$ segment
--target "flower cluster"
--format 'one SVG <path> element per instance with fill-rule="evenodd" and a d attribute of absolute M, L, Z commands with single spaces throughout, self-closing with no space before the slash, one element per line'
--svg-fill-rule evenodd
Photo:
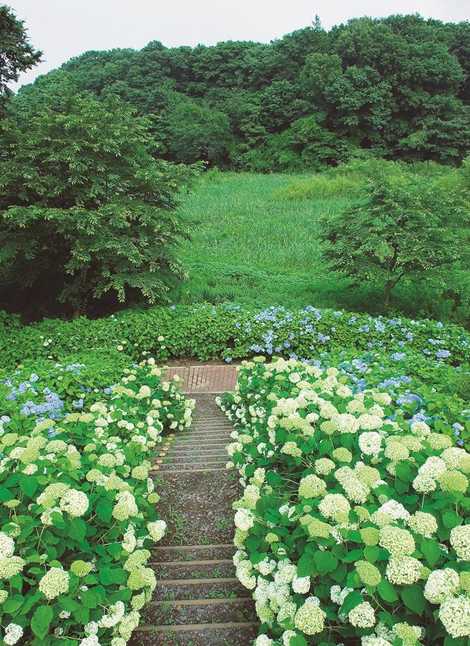
<path fill-rule="evenodd" d="M 263 630 L 258 642 L 276 645 L 308 644 L 311 635 L 324 644 L 333 630 L 338 643 L 361 643 L 365 646 L 444 643 L 448 639 L 470 638 L 470 525 L 467 520 L 469 508 L 470 454 L 453 444 L 450 436 L 436 431 L 422 419 L 411 420 L 397 413 L 396 404 L 388 393 L 375 389 L 355 390 L 343 372 L 335 368 L 325 369 L 295 360 L 280 359 L 268 364 L 261 356 L 241 367 L 236 392 L 219 398 L 219 404 L 236 427 L 228 451 L 230 458 L 229 467 L 237 467 L 244 494 L 235 504 L 235 562 L 239 579 L 252 592 Z"/>
<path fill-rule="evenodd" d="M 165 432 L 172 433 L 190 426 L 194 401 L 184 399 L 175 382 L 165 382 L 153 359 L 127 370 L 107 398 L 79 411 L 66 414 L 60 421 L 49 418 L 37 421 L 19 411 L 16 415 L 2 418 L 0 428 L 0 488 L 2 492 L 0 511 L 0 612 L 3 642 L 14 645 L 25 633 L 39 643 L 66 640 L 83 646 L 105 644 L 124 646 L 139 623 L 141 609 L 150 599 L 156 584 L 154 571 L 147 565 L 151 554 L 148 548 L 163 537 L 167 524 L 157 516 L 156 505 L 159 500 L 150 471 L 152 458 Z"/>

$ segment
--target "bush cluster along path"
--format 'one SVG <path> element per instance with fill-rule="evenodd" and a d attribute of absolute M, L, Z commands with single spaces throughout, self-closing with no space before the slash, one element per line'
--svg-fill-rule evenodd
<path fill-rule="evenodd" d="M 247 646 L 257 635 L 256 613 L 248 592 L 236 579 L 232 558 L 235 551 L 233 544 L 233 519 L 232 502 L 239 497 L 236 474 L 225 469 L 227 458 L 225 447 L 230 441 L 231 425 L 215 403 L 215 393 L 235 386 L 236 372 L 232 366 L 211 366 L 183 367 L 170 368 L 169 374 L 178 374 L 183 380 L 183 390 L 197 399 L 191 431 L 167 438 L 153 468 L 162 497 L 158 508 L 168 524 L 166 536 L 155 550 L 154 565 L 158 582 L 152 603 L 148 606 L 144 619 L 133 640 L 133 646 L 179 646 Z"/>

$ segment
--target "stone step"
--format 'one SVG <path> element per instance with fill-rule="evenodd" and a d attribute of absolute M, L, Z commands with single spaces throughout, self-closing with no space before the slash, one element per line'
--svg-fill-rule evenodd
<path fill-rule="evenodd" d="M 154 596 L 154 601 L 169 601 L 196 598 L 223 598 L 228 596 L 245 597 L 250 596 L 250 591 L 244 588 L 235 576 L 220 578 L 169 579 L 162 580 L 158 581 Z"/>
<path fill-rule="evenodd" d="M 256 615 L 253 602 L 250 598 L 225 598 L 221 599 L 197 599 L 173 601 L 167 601 L 151 603 L 144 611 L 143 620 L 146 624 L 161 625 L 207 624 L 233 622 L 247 622 L 256 621 Z"/>
<path fill-rule="evenodd" d="M 182 463 L 190 461 L 193 463 L 198 462 L 203 464 L 208 461 L 223 461 L 227 462 L 228 458 L 227 454 L 223 452 L 219 452 L 212 454 L 192 454 L 190 453 L 182 455 L 183 454 L 177 454 L 169 455 L 165 456 L 163 464 L 174 463 Z"/>
<path fill-rule="evenodd" d="M 184 579 L 217 578 L 221 577 L 228 578 L 235 576 L 235 567 L 231 559 L 210 559 L 206 560 L 195 560 L 184 562 L 180 561 L 152 562 L 152 567 L 156 575 L 158 580 L 171 579 Z"/>
<path fill-rule="evenodd" d="M 237 548 L 231 543 L 222 543 L 220 544 L 194 545 L 185 545 L 159 546 L 154 548 L 152 552 L 159 563 L 164 563 L 168 561 L 189 562 L 193 560 L 227 559 L 231 559 Z"/>
<path fill-rule="evenodd" d="M 197 434 L 201 435 L 206 434 L 214 434 L 221 433 L 229 435 L 233 430 L 233 426 L 210 426 L 198 427 L 193 425 L 191 429 L 188 433 L 178 435 L 176 439 L 191 436 Z"/>
<path fill-rule="evenodd" d="M 182 443 L 174 445 L 169 451 L 165 451 L 163 455 L 168 455 L 170 453 L 174 454 L 175 453 L 201 453 L 222 452 L 226 453 L 226 447 L 228 446 L 228 442 L 224 442 L 216 445 L 210 444 L 212 445 L 208 446 L 202 442 L 189 446 Z M 163 457 L 165 456 L 158 456 Z"/>
<path fill-rule="evenodd" d="M 205 441 L 203 442 L 179 443 L 174 445 L 171 449 L 171 451 L 201 451 L 220 450 L 225 448 L 229 443 L 223 440 L 222 440 L 215 442 L 209 442 Z"/>
<path fill-rule="evenodd" d="M 248 646 L 256 638 L 259 624 L 255 622 L 228 622 L 226 623 L 215 623 L 163 626 L 141 625 L 134 633 L 133 637 L 128 646 Z"/>
<path fill-rule="evenodd" d="M 208 430 L 218 430 L 233 431 L 233 425 L 228 421 L 223 420 L 219 420 L 212 422 L 201 422 L 193 420 L 190 428 L 190 432 L 195 430 L 199 431 Z"/>
<path fill-rule="evenodd" d="M 192 438 L 189 440 L 183 440 L 176 442 L 169 447 L 163 448 L 158 452 L 179 449 L 185 449 L 194 450 L 199 447 L 208 448 L 216 448 L 225 447 L 234 441 L 232 438 L 228 437 L 225 438 L 220 436 L 214 437 L 207 437 L 206 436 L 199 438 Z"/>
<path fill-rule="evenodd" d="M 226 471 L 225 467 L 217 467 L 213 468 L 191 469 L 168 470 L 164 472 L 169 474 L 173 473 L 177 473 L 181 474 L 188 473 L 208 473 Z M 151 471 L 157 471 L 159 474 L 163 471 L 160 469 L 151 469 Z"/>
<path fill-rule="evenodd" d="M 172 463 L 165 463 L 161 465 L 159 470 L 161 473 L 176 472 L 195 470 L 219 468 L 225 469 L 227 463 L 219 459 L 218 461 L 208 461 L 204 463 L 200 462 L 190 463 L 192 462 Z"/>
<path fill-rule="evenodd" d="M 209 429 L 205 428 L 200 430 L 194 429 L 187 435 L 181 436 L 174 439 L 183 439 L 189 437 L 230 437 L 230 434 L 233 433 L 233 428 L 227 429 L 223 428 L 219 428 Z"/>

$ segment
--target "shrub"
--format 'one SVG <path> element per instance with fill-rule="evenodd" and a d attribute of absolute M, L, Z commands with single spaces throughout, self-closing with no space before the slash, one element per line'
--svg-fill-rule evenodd
<path fill-rule="evenodd" d="M 401 281 L 419 277 L 421 281 L 428 281 L 436 277 L 460 258 L 460 246 L 465 247 L 464 243 L 470 223 L 470 211 L 462 190 L 448 191 L 440 183 L 439 178 L 435 180 L 402 170 L 395 172 L 384 172 L 368 183 L 360 200 L 338 215 L 325 217 L 321 234 L 325 256 L 330 262 L 333 269 L 350 277 L 359 282 L 371 282 L 383 285 L 385 307 L 389 306 L 393 288 Z"/>
<path fill-rule="evenodd" d="M 339 643 L 373 646 L 416 644 L 466 644 L 470 633 L 470 527 L 468 523 L 470 456 L 466 451 L 452 446 L 449 436 L 434 432 L 426 422 L 409 420 L 386 393 L 373 389 L 355 394 L 336 369 L 325 370 L 292 360 L 281 360 L 265 365 L 260 359 L 241 368 L 236 394 L 224 396 L 219 402 L 237 428 L 233 443 L 227 447 L 232 463 L 240 472 L 244 495 L 235 505 L 235 545 L 239 548 L 234 558 L 240 582 L 253 592 L 262 633 L 257 645 L 304 646 L 312 642 L 330 646 Z"/>
<path fill-rule="evenodd" d="M 47 312 L 57 312 L 58 301 L 67 312 L 76 314 L 88 311 L 94 301 L 114 303 L 140 299 L 149 302 L 165 301 L 165 293 L 183 273 L 175 255 L 175 246 L 188 234 L 188 225 L 174 213 L 178 192 L 189 180 L 194 170 L 154 159 L 155 144 L 149 132 L 150 121 L 136 117 L 131 108 L 113 96 L 101 101 L 86 93 L 78 93 L 65 76 L 58 75 L 40 90 L 14 100 L 8 117 L 1 122 L 0 187 L 0 276 L 3 300 L 13 308 L 37 318 Z"/>
<path fill-rule="evenodd" d="M 44 359 L 34 361 L 30 360 L 12 372 L 4 370 L 4 377 L 0 382 L 5 388 L 5 399 L 2 403 L 5 413 L 10 407 L 13 411 L 17 409 L 27 414 L 46 414 L 56 419 L 62 417 L 65 413 L 83 409 L 111 392 L 111 387 L 119 381 L 125 368 L 129 368 L 132 364 L 128 356 L 115 350 L 96 351 L 90 352 L 82 352 L 66 357 L 59 363 Z"/>
<path fill-rule="evenodd" d="M 55 319 L 49 319 L 14 332 L 0 331 L 0 354 L 3 366 L 9 368 L 29 360 L 48 359 L 61 362 L 80 348 L 120 351 L 139 361 L 146 352 L 163 362 L 171 358 L 191 357 L 203 360 L 224 358 L 228 360 L 246 358 L 262 353 L 267 355 L 278 354 L 287 358 L 317 359 L 322 353 L 352 349 L 356 352 L 379 350 L 386 357 L 401 352 L 413 371 L 412 355 L 427 358 L 429 365 L 436 362 L 457 365 L 470 360 L 470 335 L 460 326 L 428 320 L 414 320 L 403 317 L 376 317 L 339 310 L 321 309 L 310 306 L 296 310 L 274 307 L 259 310 L 230 304 L 213 305 L 203 304 L 193 306 L 158 307 L 142 310 L 130 310 L 97 320 L 82 318 L 67 322 Z"/>
<path fill-rule="evenodd" d="M 152 456 L 164 430 L 184 428 L 190 424 L 192 403 L 186 402 L 173 383 L 162 382 L 159 369 L 150 360 L 126 372 L 111 394 L 83 411 L 67 414 L 59 423 L 47 416 L 40 421 L 33 415 L 23 415 L 20 411 L 0 419 L 1 466 L 0 473 L 0 551 L 0 616 L 6 643 L 11 643 L 23 633 L 26 641 L 37 646 L 58 644 L 65 640 L 73 646 L 92 642 L 120 644 L 128 640 L 140 617 L 139 611 L 150 598 L 156 582 L 153 571 L 146 566 L 151 554 L 148 548 L 165 534 L 165 522 L 158 519 L 155 506 L 159 499 L 149 474 Z"/>

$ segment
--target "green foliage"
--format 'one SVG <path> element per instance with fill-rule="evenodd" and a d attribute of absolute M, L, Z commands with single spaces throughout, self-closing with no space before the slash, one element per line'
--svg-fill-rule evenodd
<path fill-rule="evenodd" d="M 336 164 L 361 150 L 389 158 L 413 161 L 434 160 L 449 164 L 458 164 L 470 149 L 469 63 L 470 33 L 467 23 L 446 23 L 413 15 L 374 19 L 365 17 L 351 20 L 326 31 L 319 22 L 266 44 L 251 42 L 223 42 L 213 46 L 167 48 L 159 42 L 152 42 L 140 51 L 118 49 L 105 52 L 89 52 L 66 63 L 64 69 L 71 74 L 80 88 L 89 90 L 102 97 L 114 94 L 131 103 L 141 115 L 155 115 L 158 123 L 157 140 L 164 141 L 167 157 L 172 160 L 203 159 L 229 168 L 261 171 L 306 169 Z"/>
<path fill-rule="evenodd" d="M 109 395 L 101 394 L 100 400 L 78 412 L 69 413 L 73 393 L 66 392 L 66 406 L 56 421 L 44 413 L 25 413 L 19 402 L 0 391 L 1 408 L 10 412 L 0 420 L 3 468 L 0 477 L 2 559 L 1 564 L 1 623 L 8 633 L 10 624 L 22 628 L 25 643 L 54 644 L 59 627 L 61 636 L 72 644 L 77 644 L 92 633 L 84 626 L 96 621 L 96 633 L 101 643 L 109 643 L 117 634 L 127 642 L 140 621 L 140 609 L 151 599 L 156 583 L 154 572 L 147 566 L 152 545 L 163 536 L 167 524 L 158 518 L 156 507 L 159 497 L 149 476 L 152 458 L 166 430 L 181 430 L 190 424 L 192 403 L 186 402 L 173 383 L 164 383 L 153 361 L 146 361 L 122 374 Z M 44 381 L 52 385 L 51 372 L 40 370 L 28 383 L 34 390 Z M 6 391 L 17 392 L 10 384 Z"/>
<path fill-rule="evenodd" d="M 189 164 L 202 160 L 211 165 L 224 165 L 227 160 L 231 137 L 229 121 L 225 113 L 185 100 L 176 100 L 169 103 L 167 118 L 163 117 L 163 126 L 165 130 L 166 154 L 173 160 Z"/>
<path fill-rule="evenodd" d="M 133 110 L 113 96 L 101 102 L 88 93 L 77 93 L 67 77 L 57 77 L 55 83 L 45 84 L 43 93 L 27 95 L 13 102 L 8 116 L 1 124 L 0 183 L 0 276 L 3 300 L 15 307 L 32 306 L 34 315 L 42 314 L 38 307 L 50 312 L 57 300 L 74 313 L 86 310 L 93 301 L 106 299 L 110 302 L 139 298 L 152 302 L 164 300 L 170 285 L 183 274 L 175 255 L 175 247 L 188 233 L 188 226 L 174 212 L 178 193 L 189 180 L 194 171 L 153 158 L 154 143 L 149 133 L 149 121 L 134 116 Z"/>
<path fill-rule="evenodd" d="M 403 279 L 419 277 L 421 281 L 432 279 L 438 271 L 447 268 L 460 259 L 460 248 L 464 240 L 468 239 L 470 223 L 470 211 L 464 190 L 457 185 L 453 191 L 442 185 L 439 178 L 435 181 L 393 166 L 374 178 L 367 185 L 363 195 L 353 206 L 334 218 L 328 217 L 323 220 L 322 238 L 325 244 L 325 255 L 334 269 L 359 281 L 374 282 L 384 285 L 384 305 L 389 306 L 392 289 Z"/>
<path fill-rule="evenodd" d="M 390 644 L 413 643 L 418 644 L 465 643 L 470 633 L 468 621 L 470 602 L 468 584 L 470 527 L 468 523 L 470 454 L 455 447 L 437 424 L 432 429 L 427 423 L 408 416 L 381 388 L 360 391 L 334 367 L 321 368 L 297 361 L 265 363 L 262 356 L 240 368 L 236 392 L 224 395 L 218 402 L 238 430 L 227 450 L 234 467 L 240 471 L 243 495 L 234 505 L 237 576 L 243 585 L 253 592 L 262 629 L 276 646 L 283 644 L 286 637 L 327 644 L 330 634 L 345 643 L 364 643 L 380 638 Z"/>
<path fill-rule="evenodd" d="M 35 50 L 29 42 L 23 22 L 17 19 L 12 10 L 6 5 L 1 4 L 0 7 L 0 114 L 2 113 L 7 99 L 11 93 L 7 85 L 11 82 L 16 82 L 19 77 L 19 73 L 23 72 L 31 68 L 41 60 L 42 52 Z"/>
<path fill-rule="evenodd" d="M 367 182 L 396 164 L 367 156 L 319 173 L 296 175 L 273 173 L 267 174 L 212 172 L 203 175 L 194 190 L 184 200 L 180 208 L 183 218 L 198 223 L 190 240 L 183 242 L 180 248 L 180 258 L 189 278 L 171 293 L 173 302 L 188 303 L 207 301 L 215 304 L 230 301 L 255 307 L 277 305 L 293 308 L 314 304 L 319 307 L 333 307 L 375 313 L 384 313 L 383 286 L 373 282 L 363 282 L 351 289 L 350 279 L 331 270 L 323 255 L 320 242 L 324 218 L 332 219 L 354 204 Z M 425 285 L 417 281 L 401 281 L 393 291 L 393 310 L 409 317 L 450 319 L 465 324 L 470 320 L 470 259 L 466 259 L 466 249 L 470 247 L 462 238 L 459 260 L 445 271 L 442 282 L 434 281 Z M 427 181 L 439 180 L 439 189 L 453 196 L 461 180 L 461 172 L 438 164 L 426 162 L 402 166 Z"/>
<path fill-rule="evenodd" d="M 470 340 L 468 333 L 458 326 L 425 320 L 418 321 L 395 317 L 385 318 L 309 307 L 292 311 L 282 308 L 255 310 L 228 305 L 199 305 L 191 307 L 159 308 L 129 311 L 97 320 L 81 318 L 69 322 L 50 320 L 18 329 L 4 329 L 0 336 L 0 355 L 4 369 L 0 378 L 9 378 L 15 393 L 11 406 L 27 404 L 32 409 L 47 403 L 43 387 L 48 386 L 62 402 L 90 403 L 101 397 L 104 389 L 116 383 L 120 370 L 150 354 L 162 362 L 177 358 L 191 358 L 200 360 L 223 359 L 229 362 L 260 354 L 298 357 L 337 366 L 362 389 L 390 382 L 386 389 L 396 402 L 402 397 L 411 401 L 402 405 L 409 418 L 419 413 L 450 425 L 457 424 L 455 438 L 468 443 L 470 436 L 469 404 Z M 45 376 L 36 386 L 30 386 L 32 373 Z M 77 353 L 76 348 L 87 348 L 87 352 Z M 57 400 L 50 405 L 63 407 Z"/>

